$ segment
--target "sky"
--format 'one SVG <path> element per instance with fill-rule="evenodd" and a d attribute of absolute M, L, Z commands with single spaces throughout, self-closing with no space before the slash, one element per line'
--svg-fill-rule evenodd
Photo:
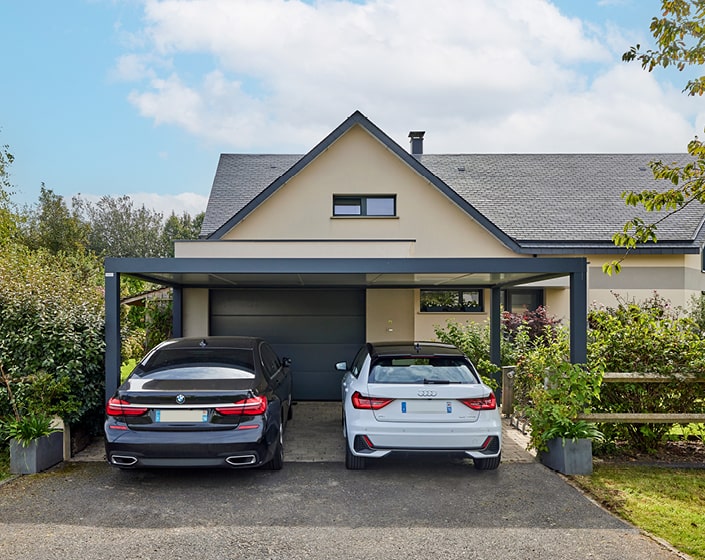
<path fill-rule="evenodd" d="M 620 56 L 634 44 L 651 45 L 649 23 L 659 12 L 661 0 L 61 0 L 7 0 L 0 3 L 0 145 L 6 144 L 16 159 L 10 170 L 16 205 L 36 205 L 42 183 L 68 202 L 77 194 L 87 199 L 127 195 L 136 203 L 165 214 L 204 211 L 220 153 L 306 153 L 357 109 L 406 149 L 409 130 L 425 130 L 424 153 L 643 153 L 684 152 L 688 142 L 705 127 L 705 100 L 681 93 L 688 77 L 671 70 L 644 71 L 638 63 L 623 63 Z"/>

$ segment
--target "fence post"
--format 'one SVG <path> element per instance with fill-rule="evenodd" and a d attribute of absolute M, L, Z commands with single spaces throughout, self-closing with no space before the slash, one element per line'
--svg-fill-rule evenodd
<path fill-rule="evenodd" d="M 501 413 L 506 416 L 512 415 L 514 410 L 514 384 L 515 366 L 502 366 L 502 386 L 501 409 Z"/>

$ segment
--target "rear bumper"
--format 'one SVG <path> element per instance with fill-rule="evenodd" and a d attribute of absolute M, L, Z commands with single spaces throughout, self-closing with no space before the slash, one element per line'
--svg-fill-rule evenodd
<path fill-rule="evenodd" d="M 105 424 L 105 447 L 107 460 L 111 465 L 121 468 L 194 468 L 198 467 L 221 468 L 235 468 L 254 467 L 264 464 L 272 459 L 278 439 L 277 428 L 271 429 L 266 433 L 261 425 L 258 429 L 213 431 L 147 431 L 115 429 L 115 423 L 108 420 Z"/>
<path fill-rule="evenodd" d="M 353 455 L 375 458 L 383 457 L 395 452 L 461 453 L 473 458 L 489 458 L 498 456 L 501 452 L 502 430 L 499 414 L 495 420 L 493 415 L 483 421 L 462 423 L 444 423 L 420 425 L 411 423 L 383 422 L 371 421 L 361 418 L 347 423 L 348 439 Z"/>

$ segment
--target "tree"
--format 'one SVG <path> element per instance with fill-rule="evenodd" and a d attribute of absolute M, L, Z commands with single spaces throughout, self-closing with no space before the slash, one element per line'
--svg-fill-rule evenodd
<path fill-rule="evenodd" d="M 646 189 L 639 192 L 633 191 L 624 192 L 622 196 L 627 205 L 637 207 L 642 206 L 647 212 L 665 212 L 658 219 L 648 222 L 640 218 L 634 218 L 625 224 L 622 231 L 614 234 L 612 239 L 616 246 L 625 247 L 628 252 L 641 243 L 656 242 L 658 225 L 690 204 L 695 203 L 705 203 L 705 144 L 696 136 L 688 145 L 687 151 L 692 160 L 684 165 L 653 160 L 649 165 L 655 179 L 668 181 L 672 186 L 665 190 Z M 705 0 L 662 0 L 662 17 L 653 17 L 650 29 L 656 43 L 656 49 L 642 50 L 639 44 L 624 53 L 622 59 L 628 62 L 639 61 L 644 69 L 650 72 L 659 67 L 665 68 L 674 67 L 680 71 L 705 63 Z M 692 96 L 702 96 L 705 91 L 705 76 L 700 76 L 688 81 L 683 91 Z M 609 274 L 620 271 L 620 261 L 603 264 L 603 271 Z"/>
<path fill-rule="evenodd" d="M 0 242 L 3 242 L 13 236 L 16 230 L 16 220 L 11 208 L 10 198 L 12 186 L 9 179 L 9 167 L 14 160 L 14 156 L 9 152 L 9 145 L 0 145 Z"/>
<path fill-rule="evenodd" d="M 76 209 L 69 210 L 62 196 L 56 195 L 53 191 L 42 184 L 37 208 L 29 213 L 25 228 L 25 239 L 28 246 L 34 249 L 44 248 L 55 254 L 60 252 L 69 253 L 85 249 L 87 245 L 87 235 L 89 227 L 81 218 Z"/>
<path fill-rule="evenodd" d="M 163 257 L 161 241 L 163 214 L 148 209 L 143 205 L 137 209 L 130 197 L 126 196 L 117 197 L 103 196 L 95 204 L 77 197 L 73 202 L 78 211 L 90 226 L 88 234 L 88 248 L 97 254 L 107 257 Z"/>
<path fill-rule="evenodd" d="M 163 255 L 173 257 L 174 253 L 173 248 L 173 242 L 177 240 L 198 239 L 202 224 L 205 214 L 202 212 L 192 218 L 186 211 L 179 217 L 173 212 L 165 222 L 162 234 L 162 251 Z"/>

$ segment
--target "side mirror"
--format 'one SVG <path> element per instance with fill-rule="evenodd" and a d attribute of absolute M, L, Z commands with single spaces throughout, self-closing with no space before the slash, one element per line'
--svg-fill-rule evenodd
<path fill-rule="evenodd" d="M 287 357 L 283 357 L 282 359 L 282 363 L 284 367 L 289 367 L 292 365 L 292 361 L 291 358 Z"/>
<path fill-rule="evenodd" d="M 346 361 L 342 361 L 344 362 L 339 362 L 335 364 L 335 370 L 340 371 L 344 372 L 348 371 L 348 366 Z"/>

